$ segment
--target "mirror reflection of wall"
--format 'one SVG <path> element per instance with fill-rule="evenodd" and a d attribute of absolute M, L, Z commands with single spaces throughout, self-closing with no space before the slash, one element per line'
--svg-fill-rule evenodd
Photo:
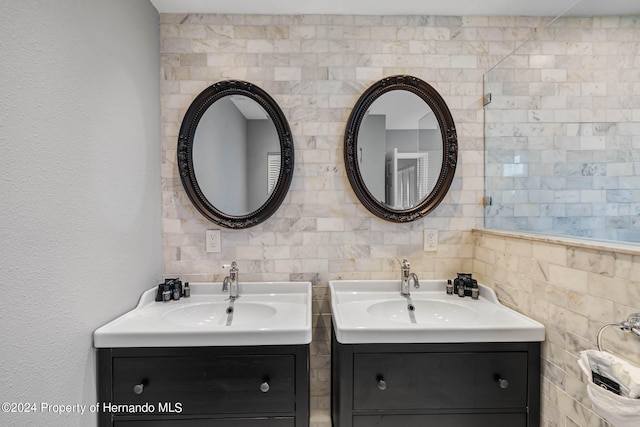
<path fill-rule="evenodd" d="M 243 215 L 256 210 L 265 203 L 269 195 L 269 178 L 268 153 L 280 153 L 280 144 L 276 128 L 264 109 L 250 98 L 240 95 L 233 95 L 221 98 L 212 104 L 202 116 L 194 135 L 193 157 L 194 169 L 200 188 L 207 199 L 215 201 L 216 208 L 231 215 Z"/>
<path fill-rule="evenodd" d="M 377 200 L 394 209 L 405 209 L 414 207 L 427 197 L 436 184 L 442 164 L 442 138 L 436 117 L 426 103 L 414 93 L 401 90 L 395 90 L 386 93 L 375 100 L 363 118 L 358 137 L 358 159 L 360 171 L 369 191 Z"/>
<path fill-rule="evenodd" d="M 385 170 L 386 144 L 386 132 L 385 115 L 374 115 L 367 113 L 362 121 L 358 138 L 359 152 L 357 153 L 360 170 L 363 179 L 374 198 L 382 203 L 386 203 L 385 190 L 385 173 L 379 173 Z"/>

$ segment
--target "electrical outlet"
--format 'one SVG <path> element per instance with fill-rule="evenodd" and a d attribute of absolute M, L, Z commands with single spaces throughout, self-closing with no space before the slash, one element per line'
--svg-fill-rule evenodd
<path fill-rule="evenodd" d="M 438 229 L 424 229 L 424 251 L 438 251 Z"/>
<path fill-rule="evenodd" d="M 212 253 L 221 252 L 221 243 L 220 230 L 206 230 L 205 239 L 205 249 L 207 253 Z"/>

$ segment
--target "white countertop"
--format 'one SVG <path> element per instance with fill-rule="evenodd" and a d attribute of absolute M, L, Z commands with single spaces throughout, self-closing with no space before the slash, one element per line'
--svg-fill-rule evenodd
<path fill-rule="evenodd" d="M 545 330 L 542 324 L 500 304 L 493 290 L 480 284 L 480 299 L 446 294 L 446 280 L 436 280 L 420 281 L 420 289 L 414 289 L 412 282 L 410 300 L 400 295 L 400 280 L 338 280 L 330 282 L 332 314 L 337 341 L 344 344 L 371 343 L 452 343 L 475 342 L 524 342 L 545 341 Z M 412 310 L 407 309 L 409 304 L 413 305 Z"/>
<path fill-rule="evenodd" d="M 241 346 L 309 344 L 312 336 L 311 313 L 311 282 L 240 282 L 239 287 L 240 298 L 230 302 L 227 291 L 223 293 L 221 283 L 190 283 L 191 297 L 169 302 L 155 302 L 157 286 L 143 293 L 136 308 L 94 331 L 94 346 L 98 348 L 143 347 Z M 226 311 L 230 305 L 234 308 L 230 314 Z"/>

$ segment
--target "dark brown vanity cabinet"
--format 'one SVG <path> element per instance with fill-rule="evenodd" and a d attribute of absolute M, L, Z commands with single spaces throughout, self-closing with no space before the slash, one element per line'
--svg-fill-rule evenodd
<path fill-rule="evenodd" d="M 309 345 L 288 346 L 159 348 L 126 348 L 98 349 L 98 397 L 100 408 L 98 418 L 100 427 L 290 427 L 309 427 Z"/>
<path fill-rule="evenodd" d="M 494 427 L 498 425 L 513 427 L 538 427 L 540 417 L 540 343 L 381 344 L 341 344 L 332 338 L 332 415 L 334 427 Z"/>

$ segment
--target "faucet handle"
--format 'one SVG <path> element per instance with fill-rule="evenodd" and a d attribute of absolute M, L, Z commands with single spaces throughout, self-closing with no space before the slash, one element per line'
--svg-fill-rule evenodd
<path fill-rule="evenodd" d="M 403 269 L 409 269 L 410 267 L 410 263 L 407 259 L 403 259 L 401 263 Z"/>
<path fill-rule="evenodd" d="M 231 272 L 237 271 L 238 270 L 236 261 L 232 261 L 231 264 L 223 264 L 222 267 L 223 270 L 228 270 Z"/>
<path fill-rule="evenodd" d="M 232 278 L 237 275 L 238 271 L 237 265 L 236 261 L 234 261 L 230 264 L 223 264 L 222 267 L 223 271 L 228 270 L 228 275 Z"/>

